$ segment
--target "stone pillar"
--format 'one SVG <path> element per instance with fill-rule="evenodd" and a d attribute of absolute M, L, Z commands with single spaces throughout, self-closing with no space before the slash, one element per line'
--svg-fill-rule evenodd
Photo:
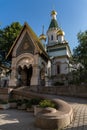
<path fill-rule="evenodd" d="M 11 75 L 9 82 L 9 86 L 14 87 L 15 87 L 17 83 L 16 74 L 16 69 L 15 60 L 17 59 L 14 58 L 13 60 L 11 70 L 12 68 Z"/>
<path fill-rule="evenodd" d="M 31 80 L 31 86 L 39 85 L 39 70 L 40 72 L 38 65 L 34 65 L 33 68 L 33 72 Z"/>
<path fill-rule="evenodd" d="M 16 86 L 17 81 L 16 76 L 16 69 L 15 67 L 13 71 L 12 69 L 11 76 L 11 77 L 9 81 L 9 86 Z"/>
<path fill-rule="evenodd" d="M 45 75 L 45 86 L 49 86 L 49 84 L 48 81 L 49 83 L 48 77 L 49 76 Z"/>

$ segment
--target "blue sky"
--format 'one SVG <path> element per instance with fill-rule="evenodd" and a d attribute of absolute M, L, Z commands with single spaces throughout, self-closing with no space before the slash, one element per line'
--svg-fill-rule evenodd
<path fill-rule="evenodd" d="M 25 21 L 31 26 L 34 31 L 38 36 L 41 34 L 42 30 L 42 26 L 44 25 L 44 32 L 46 33 L 47 30 L 49 26 L 51 18 L 50 16 L 50 12 L 54 9 L 57 11 L 58 15 L 57 14 L 57 19 L 59 26 L 63 29 L 65 33 L 65 37 L 68 42 L 69 40 L 69 44 L 72 51 L 78 44 L 77 38 L 77 34 L 79 31 L 83 31 L 87 30 L 87 0 L 0 0 L 0 21 L 1 25 L 0 28 L 3 28 L 9 25 L 13 22 L 19 21 L 18 22 L 23 25 Z"/>

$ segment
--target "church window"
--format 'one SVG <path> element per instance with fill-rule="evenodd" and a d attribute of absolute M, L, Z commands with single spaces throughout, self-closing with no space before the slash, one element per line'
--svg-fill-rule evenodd
<path fill-rule="evenodd" d="M 60 65 L 58 63 L 57 68 L 57 74 L 60 74 Z"/>
<path fill-rule="evenodd" d="M 53 40 L 53 35 L 51 35 L 51 40 Z"/>
<path fill-rule="evenodd" d="M 58 41 L 58 34 L 56 37 Z"/>

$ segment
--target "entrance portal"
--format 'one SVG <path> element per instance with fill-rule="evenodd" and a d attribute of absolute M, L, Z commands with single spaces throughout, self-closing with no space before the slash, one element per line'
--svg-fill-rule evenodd
<path fill-rule="evenodd" d="M 31 64 L 29 67 L 29 68 L 25 65 L 22 69 L 20 65 L 18 68 L 18 81 L 21 86 L 30 86 L 31 84 L 32 71 L 33 69 Z"/>

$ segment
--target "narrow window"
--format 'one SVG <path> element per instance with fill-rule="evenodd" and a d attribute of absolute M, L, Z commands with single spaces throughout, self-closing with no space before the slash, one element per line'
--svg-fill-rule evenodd
<path fill-rule="evenodd" d="M 48 44 L 50 40 L 49 36 L 48 35 Z"/>
<path fill-rule="evenodd" d="M 60 74 L 60 65 L 57 65 L 57 74 Z"/>
<path fill-rule="evenodd" d="M 58 34 L 56 37 L 58 41 Z"/>
<path fill-rule="evenodd" d="M 53 35 L 51 35 L 51 40 L 53 40 Z"/>

